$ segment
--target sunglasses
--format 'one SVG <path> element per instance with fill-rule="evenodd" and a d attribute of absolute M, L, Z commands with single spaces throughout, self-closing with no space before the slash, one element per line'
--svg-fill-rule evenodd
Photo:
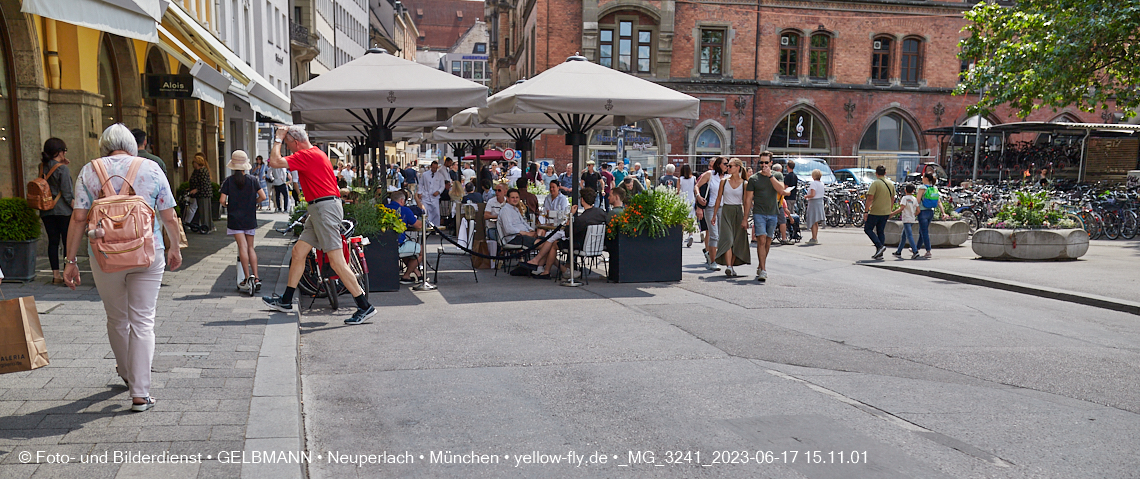
<path fill-rule="evenodd" d="M 760 165 L 764 165 L 771 164 L 771 162 L 769 161 L 763 161 L 759 162 Z"/>

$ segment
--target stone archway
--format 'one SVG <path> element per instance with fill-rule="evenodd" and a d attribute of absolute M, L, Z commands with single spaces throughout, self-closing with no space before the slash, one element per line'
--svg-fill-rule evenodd
<path fill-rule="evenodd" d="M 44 82 L 42 55 L 39 46 L 39 34 L 31 20 L 31 16 L 20 13 L 20 0 L 0 0 L 0 18 L 4 22 L 5 45 L 8 55 L 9 96 L 16 100 L 12 115 L 11 130 L 7 136 L 13 143 L 11 149 L 15 155 L 9 168 L 4 169 L 3 176 L 11 176 L 11 189 L 6 185 L 0 186 L 2 193 L 22 196 L 25 180 L 37 174 L 42 143 L 50 136 L 47 107 L 48 95 Z"/>
<path fill-rule="evenodd" d="M 105 33 L 100 40 L 109 44 L 114 55 L 113 59 L 118 76 L 120 99 L 122 103 L 122 116 L 121 121 L 129 128 L 146 128 L 146 108 L 143 102 L 141 78 L 138 70 L 134 48 L 134 42 L 127 38 L 121 36 Z"/>

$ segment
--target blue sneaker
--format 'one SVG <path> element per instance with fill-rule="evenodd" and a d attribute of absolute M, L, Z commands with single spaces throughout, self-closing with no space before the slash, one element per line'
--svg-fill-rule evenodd
<path fill-rule="evenodd" d="M 359 309 L 353 314 L 351 318 L 345 320 L 344 323 L 348 325 L 355 325 L 360 324 L 376 315 L 377 311 L 374 306 L 370 305 L 367 309 Z"/>
<path fill-rule="evenodd" d="M 275 294 L 271 296 L 265 296 L 262 298 L 265 305 L 280 312 L 290 313 L 294 311 L 293 307 L 291 303 L 285 303 L 281 301 L 281 297 Z"/>

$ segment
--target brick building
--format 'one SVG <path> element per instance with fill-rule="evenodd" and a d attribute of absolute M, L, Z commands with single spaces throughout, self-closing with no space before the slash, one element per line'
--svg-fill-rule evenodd
<path fill-rule="evenodd" d="M 591 61 L 651 80 L 702 99 L 699 121 L 668 119 L 644 121 L 625 131 L 601 130 L 589 135 L 588 157 L 607 162 L 617 160 L 616 139 L 623 138 L 627 159 L 658 167 L 665 161 L 690 164 L 702 171 L 709 155 L 721 154 L 750 155 L 766 149 L 780 153 L 826 157 L 836 167 L 891 161 L 917 162 L 937 159 L 946 147 L 935 137 L 921 134 L 926 129 L 967 122 L 966 109 L 976 98 L 950 95 L 964 66 L 956 56 L 965 21 L 961 16 L 973 3 L 905 0 L 819 1 L 756 0 L 752 2 L 685 0 L 525 0 L 485 2 L 493 66 L 492 87 L 497 92 L 517 80 L 537 74 L 578 52 Z M 1092 122 L 1100 120 L 1100 112 L 1086 113 L 1071 107 L 1058 112 L 1042 108 L 1025 119 L 1047 121 L 1062 117 Z M 567 161 L 572 154 L 560 138 L 544 138 L 536 144 L 536 157 Z M 995 124 L 1022 120 L 1003 111 L 985 118 Z"/>

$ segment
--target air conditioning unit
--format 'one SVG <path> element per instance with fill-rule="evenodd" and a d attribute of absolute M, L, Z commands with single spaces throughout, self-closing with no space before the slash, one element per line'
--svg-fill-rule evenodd
<path fill-rule="evenodd" d="M 881 50 L 882 48 L 882 42 L 877 40 L 873 42 L 873 49 L 876 50 Z"/>
<path fill-rule="evenodd" d="M 785 36 L 782 36 L 780 40 L 780 44 L 783 46 L 785 46 L 789 45 L 789 37 Z"/>

